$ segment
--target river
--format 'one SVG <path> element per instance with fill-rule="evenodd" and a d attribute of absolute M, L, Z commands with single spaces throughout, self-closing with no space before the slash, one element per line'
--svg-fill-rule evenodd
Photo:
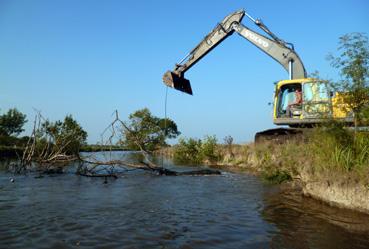
<path fill-rule="evenodd" d="M 314 200 L 303 197 L 295 191 L 282 191 L 276 186 L 272 186 L 262 182 L 258 177 L 248 174 L 223 171 L 221 176 L 159 176 L 143 171 L 132 171 L 115 180 L 111 179 L 105 185 L 103 179 L 78 176 L 73 173 L 75 169 L 72 165 L 66 174 L 48 175 L 37 179 L 38 174 L 14 175 L 3 169 L 0 173 L 0 248 L 187 248 L 360 248 L 369 248 L 369 215 L 333 208 Z M 188 170 L 193 168 L 179 166 L 165 160 L 166 167 L 179 170 Z M 14 177 L 14 182 L 9 181 Z"/>

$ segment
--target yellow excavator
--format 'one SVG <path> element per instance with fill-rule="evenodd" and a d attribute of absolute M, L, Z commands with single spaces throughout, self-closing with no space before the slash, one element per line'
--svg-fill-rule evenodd
<path fill-rule="evenodd" d="M 228 37 L 235 33 L 241 36 L 278 62 L 284 67 L 289 74 L 289 79 L 280 81 L 275 84 L 275 89 L 273 105 L 273 118 L 274 124 L 288 126 L 292 128 L 286 128 L 270 129 L 265 131 L 259 132 L 255 135 L 255 140 L 264 139 L 278 139 L 281 137 L 287 137 L 297 134 L 302 133 L 302 128 L 306 128 L 315 126 L 332 118 L 346 123 L 350 126 L 353 122 L 353 116 L 352 112 L 348 112 L 341 102 L 342 95 L 330 91 L 327 83 L 313 78 L 307 78 L 307 74 L 303 64 L 300 58 L 296 52 L 292 43 L 289 43 L 279 38 L 273 33 L 269 29 L 260 19 L 255 19 L 243 10 L 239 10 L 227 16 L 187 55 L 176 65 L 173 71 L 167 71 L 163 77 L 163 82 L 168 86 L 188 94 L 192 95 L 192 89 L 189 80 L 184 77 L 185 73 L 208 53 Z M 259 28 L 266 34 L 264 35 L 259 34 L 240 23 L 245 15 Z"/>

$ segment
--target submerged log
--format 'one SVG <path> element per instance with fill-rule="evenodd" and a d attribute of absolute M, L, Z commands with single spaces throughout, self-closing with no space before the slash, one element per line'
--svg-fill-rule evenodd
<path fill-rule="evenodd" d="M 119 160 L 105 161 L 91 161 L 80 159 L 83 163 L 86 163 L 95 166 L 89 170 L 86 167 L 84 172 L 81 173 L 95 175 L 100 176 L 103 174 L 97 174 L 92 171 L 97 166 L 101 165 L 118 166 L 124 166 L 137 169 L 149 171 L 158 175 L 173 176 L 188 176 L 211 175 L 221 175 L 221 172 L 219 170 L 205 169 L 196 170 L 188 171 L 183 171 L 185 172 L 171 170 L 163 167 L 160 167 L 151 162 L 142 162 L 139 164 L 131 163 L 124 161 Z M 82 176 L 84 174 L 78 173 Z"/>
<path fill-rule="evenodd" d="M 116 179 L 119 177 L 115 174 L 99 174 L 87 173 L 77 172 L 77 175 L 88 177 L 102 177 L 106 178 L 111 177 Z"/>
<path fill-rule="evenodd" d="M 221 171 L 217 170 L 207 169 L 203 169 L 199 170 L 183 172 L 179 172 L 178 175 L 193 175 L 191 176 L 198 175 L 221 175 Z"/>
<path fill-rule="evenodd" d="M 206 169 L 202 169 L 198 170 L 188 171 L 180 172 L 171 170 L 164 168 L 157 168 L 153 170 L 156 171 L 159 175 L 174 176 L 187 176 L 206 175 L 221 175 L 221 172 L 217 170 Z"/>

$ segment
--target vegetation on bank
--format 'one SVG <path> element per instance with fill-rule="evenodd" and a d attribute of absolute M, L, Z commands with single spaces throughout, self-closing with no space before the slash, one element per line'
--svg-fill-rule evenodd
<path fill-rule="evenodd" d="M 307 175 L 310 180 L 315 179 L 345 180 L 346 182 L 350 180 L 355 181 L 369 183 L 369 132 L 358 132 L 357 134 L 352 130 L 341 127 L 334 126 L 314 129 L 297 139 L 291 140 L 283 144 L 276 144 L 268 142 L 255 146 L 255 154 L 260 165 L 262 176 L 266 179 L 273 182 L 281 182 L 296 178 L 301 180 L 302 174 Z"/>
<path fill-rule="evenodd" d="M 0 158 L 9 157 L 17 157 L 17 155 L 21 155 L 26 144 L 29 139 L 30 138 L 26 136 L 22 137 L 18 137 L 19 134 L 24 131 L 23 125 L 27 122 L 26 115 L 22 113 L 15 108 L 11 108 L 5 113 L 0 116 Z"/>
<path fill-rule="evenodd" d="M 208 165 L 237 166 L 259 172 L 262 177 L 268 182 L 279 183 L 301 178 L 301 174 L 308 174 L 312 177 L 317 178 L 329 178 L 332 180 L 349 176 L 351 180 L 369 184 L 369 131 L 356 132 L 352 129 L 346 128 L 339 124 L 333 123 L 322 127 L 311 129 L 300 135 L 283 143 L 277 143 L 274 141 L 266 141 L 256 144 L 248 144 L 242 145 L 226 143 L 226 138 L 224 144 L 218 144 L 215 136 L 206 136 L 203 140 L 190 138 L 184 139 L 180 139 L 178 144 L 160 151 L 173 158 L 176 162 L 196 165 Z"/>
<path fill-rule="evenodd" d="M 70 114 L 66 116 L 62 122 L 60 120 L 53 122 L 43 118 L 40 113 L 38 115 L 34 121 L 34 127 L 30 136 L 19 137 L 19 134 L 24 131 L 24 126 L 27 121 L 26 115 L 14 108 L 8 110 L 5 114 L 0 115 L 0 158 L 10 158 L 12 157 L 20 159 L 24 157 L 24 153 L 31 153 L 33 157 L 39 157 L 46 158 L 50 156 L 58 154 L 65 155 L 75 155 L 79 153 L 81 146 L 86 145 L 87 133 Z"/>
<path fill-rule="evenodd" d="M 203 140 L 199 139 L 189 138 L 188 139 L 184 138 L 180 138 L 178 144 L 174 148 L 174 152 L 173 157 L 176 163 L 194 164 L 209 163 L 216 163 L 221 157 L 217 147 L 217 140 L 215 136 L 206 136 Z"/>

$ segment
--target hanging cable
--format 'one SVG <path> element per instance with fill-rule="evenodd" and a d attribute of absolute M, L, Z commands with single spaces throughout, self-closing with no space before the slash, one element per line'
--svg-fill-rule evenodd
<path fill-rule="evenodd" d="M 165 99 L 165 106 L 164 110 L 165 114 L 164 112 L 165 116 L 165 125 L 164 123 L 165 127 L 165 137 L 167 134 L 167 104 L 168 90 L 168 86 L 166 86 Z"/>
<path fill-rule="evenodd" d="M 168 90 L 168 86 L 166 86 L 165 96 L 164 111 L 164 143 L 167 135 L 167 106 Z M 164 153 L 162 150 L 161 157 L 162 167 L 164 167 Z"/>

